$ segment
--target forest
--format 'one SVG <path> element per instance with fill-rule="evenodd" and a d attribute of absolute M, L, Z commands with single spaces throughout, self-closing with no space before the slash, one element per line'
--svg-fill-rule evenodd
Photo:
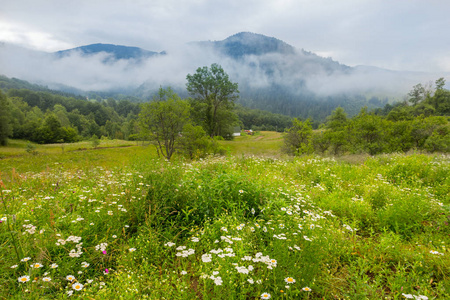
<path fill-rule="evenodd" d="M 387 103 L 383 108 L 372 109 L 362 108 L 358 114 L 351 116 L 341 107 L 336 108 L 325 120 L 295 118 L 262 110 L 249 108 L 233 102 L 227 110 L 227 116 L 223 115 L 223 119 L 219 135 L 226 139 L 232 139 L 232 133 L 245 129 L 286 132 L 284 150 L 288 154 L 319 153 L 337 155 L 347 153 L 368 153 L 372 155 L 380 153 L 406 152 L 412 149 L 419 149 L 434 152 L 450 152 L 449 140 L 450 91 L 445 88 L 445 80 L 441 78 L 435 81 L 435 86 L 418 84 L 405 97 L 404 101 L 391 104 Z M 0 137 L 2 144 L 6 144 L 8 138 L 26 140 L 41 144 L 56 143 L 69 143 L 94 138 L 133 140 L 147 140 L 138 117 L 146 103 L 138 103 L 135 98 L 123 96 L 118 99 L 97 97 L 91 98 L 54 91 L 19 80 L 2 77 L 0 86 L 4 92 L 0 92 L 0 118 L 1 122 Z M 191 119 L 194 125 L 206 125 L 198 113 L 202 109 L 190 98 L 186 98 L 190 104 Z M 158 100 L 158 95 L 154 95 L 150 102 Z M 208 127 L 202 126 L 207 133 Z"/>

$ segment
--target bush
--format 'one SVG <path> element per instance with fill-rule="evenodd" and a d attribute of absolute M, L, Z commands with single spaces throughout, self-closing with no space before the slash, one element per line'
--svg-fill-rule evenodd
<path fill-rule="evenodd" d="M 207 169 L 183 174 L 178 170 L 174 168 L 165 171 L 152 174 L 148 182 L 150 188 L 146 198 L 146 203 L 156 214 L 152 215 L 152 223 L 166 227 L 176 223 L 177 228 L 194 224 L 201 225 L 205 220 L 215 218 L 222 214 L 234 214 L 244 217 L 253 217 L 258 214 L 260 208 L 270 196 L 264 188 L 243 175 L 223 172 L 215 172 Z M 251 214 L 253 208 L 255 215 Z"/>

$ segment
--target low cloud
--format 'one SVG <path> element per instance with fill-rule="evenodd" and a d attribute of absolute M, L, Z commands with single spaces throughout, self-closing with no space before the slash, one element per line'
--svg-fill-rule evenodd
<path fill-rule="evenodd" d="M 186 75 L 195 73 L 198 67 L 209 66 L 213 63 L 219 63 L 229 75 L 231 80 L 255 89 L 268 87 L 274 84 L 290 90 L 292 94 L 301 93 L 306 89 L 320 96 L 331 96 L 335 94 L 373 94 L 399 97 L 406 94 L 416 83 L 425 83 L 450 74 L 398 72 L 371 67 L 362 67 L 350 68 L 328 59 L 324 59 L 313 54 L 301 51 L 295 54 L 284 55 L 276 53 L 271 53 L 260 56 L 251 55 L 235 60 L 209 48 L 202 47 L 195 43 L 169 49 L 166 55 L 158 55 L 140 61 L 132 60 L 108 60 L 108 54 L 102 53 L 86 56 L 78 52 L 60 58 L 48 53 L 29 50 L 9 44 L 0 44 L 0 72 L 4 75 L 47 85 L 51 88 L 64 85 L 87 91 L 106 91 L 127 89 L 132 90 L 144 85 L 149 91 L 160 86 L 171 86 L 178 89 L 184 89 L 186 84 Z"/>

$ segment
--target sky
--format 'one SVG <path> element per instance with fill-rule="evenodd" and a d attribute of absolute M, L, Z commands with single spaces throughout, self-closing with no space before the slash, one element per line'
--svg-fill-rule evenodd
<path fill-rule="evenodd" d="M 433 72 L 450 72 L 450 41 L 448 37 L 450 1 L 446 0 L 258 0 L 67 0 L 0 0 L 0 41 L 11 43 L 33 49 L 50 52 L 95 43 L 107 43 L 139 47 L 157 52 L 174 48 L 191 41 L 222 40 L 238 32 L 248 31 L 278 38 L 299 49 L 304 49 L 325 57 L 330 57 L 349 66 L 368 65 L 398 70 Z"/>
<path fill-rule="evenodd" d="M 263 69 L 258 72 L 247 66 L 267 62 L 276 61 L 293 72 L 284 74 L 280 73 L 276 83 L 292 82 L 290 86 L 294 91 L 302 80 L 310 90 L 323 95 L 351 92 L 405 95 L 417 83 L 429 84 L 442 76 L 450 83 L 450 40 L 446 32 L 450 26 L 450 1 L 444 0 L 208 0 L 0 0 L 0 74 L 30 81 L 57 89 L 60 84 L 84 90 L 107 91 L 115 88 L 134 89 L 144 84 L 155 87 L 162 85 L 185 87 L 186 75 L 192 73 L 199 67 L 218 62 L 232 79 L 239 82 L 246 81 L 256 87 L 269 86 L 271 80 Z M 193 46 L 192 41 L 218 41 L 240 32 L 251 32 L 277 38 L 297 48 L 306 50 L 349 66 L 372 66 L 398 72 L 367 68 L 358 69 L 350 75 L 336 73 L 331 76 L 323 69 L 308 70 L 303 56 L 289 57 L 269 55 L 257 58 L 249 56 L 243 64 Z M 167 51 L 167 55 L 145 60 L 139 64 L 121 60 L 113 64 L 103 64 L 105 57 L 101 54 L 86 58 L 75 53 L 60 60 L 45 54 L 95 43 L 103 43 L 138 47 L 155 52 Z"/>

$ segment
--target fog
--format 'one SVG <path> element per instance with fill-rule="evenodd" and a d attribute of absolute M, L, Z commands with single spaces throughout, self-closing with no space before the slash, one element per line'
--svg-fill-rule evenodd
<path fill-rule="evenodd" d="M 49 53 L 35 51 L 4 43 L 0 45 L 0 74 L 46 85 L 50 88 L 56 88 L 63 85 L 86 91 L 96 91 L 133 90 L 137 88 L 151 90 L 161 86 L 171 86 L 178 89 L 186 88 L 186 74 L 193 74 L 198 67 L 209 66 L 213 63 L 219 63 L 229 75 L 232 81 L 255 89 L 268 87 L 275 84 L 289 90 L 292 94 L 304 92 L 305 88 L 320 96 L 331 96 L 335 94 L 366 94 L 399 98 L 406 94 L 415 84 L 433 82 L 440 77 L 448 77 L 448 73 L 401 72 L 363 66 L 352 68 L 342 65 L 330 59 L 324 59 L 316 55 L 299 50 L 294 54 L 286 54 L 270 53 L 258 56 L 250 55 L 237 60 L 225 56 L 210 47 L 203 47 L 193 43 L 166 49 L 166 55 L 159 55 L 138 61 L 133 59 L 127 60 L 108 60 L 108 54 L 83 55 L 78 52 L 59 58 Z"/>

